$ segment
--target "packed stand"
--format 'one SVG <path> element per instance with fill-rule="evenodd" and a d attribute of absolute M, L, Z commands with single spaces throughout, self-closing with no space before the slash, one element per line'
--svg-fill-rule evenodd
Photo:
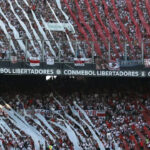
<path fill-rule="evenodd" d="M 109 53 L 109 44 L 110 42 L 111 60 L 124 59 L 126 52 L 129 60 L 136 60 L 141 59 L 142 55 L 141 49 L 143 48 L 144 54 L 144 58 L 149 58 L 150 41 L 149 36 L 150 38 L 150 4 L 148 0 L 138 1 L 140 0 L 131 1 L 123 0 L 115 2 L 114 0 L 99 1 L 95 0 L 76 0 L 72 1 L 64 0 L 58 0 L 54 1 L 46 0 L 38 1 L 24 0 L 20 1 L 20 0 L 5 1 L 1 0 L 0 3 L 1 8 L 0 13 L 0 24 L 1 30 L 0 43 L 0 47 L 2 58 L 8 59 L 10 57 L 4 53 L 10 53 L 17 56 L 19 59 L 24 60 L 26 56 L 29 57 L 38 57 L 42 60 L 44 54 L 44 60 L 48 57 L 54 57 L 58 62 L 58 57 L 61 56 L 61 61 L 66 62 L 72 60 L 73 57 L 91 57 L 93 47 L 95 51 L 94 56 L 100 56 L 102 64 L 108 63 Z M 70 25 L 71 31 L 66 28 L 62 31 L 57 31 L 47 30 L 47 23 L 67 23 Z M 29 53 L 25 53 L 27 49 Z M 14 40 L 16 39 L 22 39 L 20 40 Z"/>
<path fill-rule="evenodd" d="M 1 93 L 0 110 L 1 108 L 0 121 L 0 129 L 1 133 L 0 142 L 1 147 L 5 149 L 13 148 L 20 149 L 45 149 L 51 146 L 55 149 L 72 149 L 86 149 L 92 150 L 105 149 L 109 150 L 130 149 L 141 149 L 148 150 L 150 147 L 150 120 L 149 116 L 150 110 L 149 88 L 146 86 L 150 83 L 147 81 L 136 82 L 129 79 L 124 81 L 120 80 L 118 85 L 118 81 L 104 80 L 93 79 L 89 80 L 76 78 L 72 79 L 67 78 L 65 79 L 60 78 L 49 82 L 43 82 L 39 77 L 36 81 L 33 77 L 31 80 L 19 78 L 6 80 L 5 85 L 3 79 L 2 80 L 0 86 L 4 85 Z M 17 85 L 13 88 L 15 80 Z M 10 81 L 9 86 L 6 84 Z M 31 86 L 28 85 L 30 81 Z M 131 86 L 129 88 L 127 83 Z M 140 86 L 142 82 L 144 85 Z"/>

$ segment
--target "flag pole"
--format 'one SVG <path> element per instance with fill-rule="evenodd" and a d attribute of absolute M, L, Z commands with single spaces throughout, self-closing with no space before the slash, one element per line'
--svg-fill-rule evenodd
<path fill-rule="evenodd" d="M 26 49 L 24 50 L 26 50 L 25 52 L 26 54 L 25 55 L 25 59 L 27 63 L 27 50 L 28 42 L 26 38 L 25 45 Z"/>
<path fill-rule="evenodd" d="M 44 40 L 42 38 L 42 60 L 44 63 Z"/>
<path fill-rule="evenodd" d="M 9 61 L 11 61 L 11 38 L 9 38 Z"/>
<path fill-rule="evenodd" d="M 141 44 L 143 45 L 141 45 L 142 57 L 142 64 L 144 64 L 144 44 L 143 39 Z"/>
<path fill-rule="evenodd" d="M 109 54 L 108 53 L 109 62 L 111 60 L 111 56 L 110 56 L 111 54 L 110 50 L 111 52 L 110 42 L 109 40 L 108 44 L 109 52 L 108 50 Z"/>

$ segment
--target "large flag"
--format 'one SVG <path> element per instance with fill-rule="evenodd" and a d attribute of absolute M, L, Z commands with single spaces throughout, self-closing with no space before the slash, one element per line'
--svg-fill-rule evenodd
<path fill-rule="evenodd" d="M 37 57 L 30 57 L 30 66 L 34 66 L 32 67 L 36 66 L 40 66 L 40 59 Z"/>
<path fill-rule="evenodd" d="M 108 69 L 111 70 L 120 70 L 120 66 L 118 61 L 110 60 L 112 61 L 109 61 L 108 65 Z"/>

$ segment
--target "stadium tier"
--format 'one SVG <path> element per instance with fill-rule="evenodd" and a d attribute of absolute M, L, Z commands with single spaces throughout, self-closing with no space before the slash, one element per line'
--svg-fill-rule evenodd
<path fill-rule="evenodd" d="M 92 58 L 92 56 L 99 56 L 101 65 L 100 68 L 102 69 L 106 68 L 105 64 L 112 60 L 117 60 L 126 59 L 131 60 L 148 59 L 150 55 L 150 4 L 149 0 L 121 0 L 117 1 L 113 0 L 103 0 L 99 1 L 95 0 L 56 0 L 52 1 L 48 0 L 43 0 L 39 1 L 35 0 L 6 0 L 8 1 L 0 0 L 0 45 L 1 59 L 7 59 L 11 56 L 17 56 L 18 60 L 30 59 L 30 57 L 37 57 L 41 60 L 46 60 L 48 56 L 57 60 L 61 61 L 59 58 L 67 62 L 73 60 L 74 57 L 83 58 Z"/>
<path fill-rule="evenodd" d="M 1 90 L 0 93 L 1 97 L 0 102 L 0 146 L 1 150 L 51 150 L 50 147 L 54 150 L 132 150 L 136 149 L 143 150 L 149 150 L 150 146 L 150 119 L 149 115 L 150 111 L 150 105 L 149 80 L 123 79 L 119 80 L 115 79 L 100 79 L 90 78 L 85 79 L 73 78 L 75 79 L 67 78 L 60 78 L 48 81 L 50 82 L 45 81 L 40 77 L 28 77 L 24 76 L 12 77 L 1 76 L 0 85 Z"/>

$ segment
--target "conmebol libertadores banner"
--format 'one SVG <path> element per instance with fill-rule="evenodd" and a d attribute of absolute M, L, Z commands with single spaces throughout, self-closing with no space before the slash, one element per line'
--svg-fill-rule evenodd
<path fill-rule="evenodd" d="M 83 76 L 100 77 L 150 77 L 150 71 L 142 71 L 128 70 L 120 71 L 122 70 L 117 71 L 103 70 L 87 70 L 67 69 L 43 69 L 27 68 L 0 68 L 0 74 L 18 75 L 44 75 L 61 76 Z"/>

